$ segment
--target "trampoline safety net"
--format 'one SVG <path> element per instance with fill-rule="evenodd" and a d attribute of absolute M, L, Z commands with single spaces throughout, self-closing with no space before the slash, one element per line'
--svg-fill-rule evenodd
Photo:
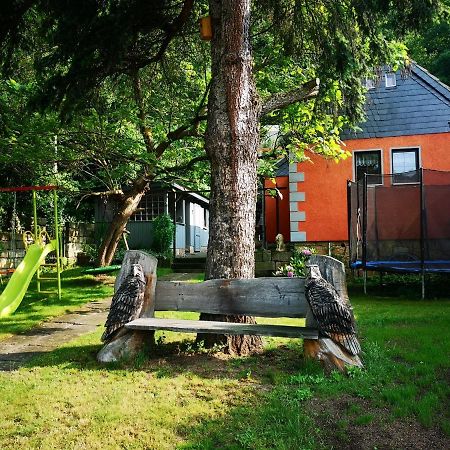
<path fill-rule="evenodd" d="M 450 172 L 421 169 L 417 171 L 398 174 L 374 175 L 367 174 L 359 182 L 348 182 L 350 261 L 351 267 L 390 272 L 450 272 Z"/>

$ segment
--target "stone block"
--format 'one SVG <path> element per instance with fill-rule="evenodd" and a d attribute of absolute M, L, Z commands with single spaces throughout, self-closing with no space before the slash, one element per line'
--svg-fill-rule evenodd
<path fill-rule="evenodd" d="M 298 231 L 291 231 L 291 242 L 305 242 L 306 240 L 306 232 Z"/>
<path fill-rule="evenodd" d="M 289 262 L 290 258 L 291 258 L 292 254 L 291 252 L 287 251 L 280 252 L 274 251 L 272 254 L 272 260 L 276 262 Z"/>
<path fill-rule="evenodd" d="M 295 212 L 298 211 L 298 202 L 290 201 L 290 210 L 291 212 Z"/>
<path fill-rule="evenodd" d="M 275 271 L 275 263 L 271 261 L 265 261 L 261 262 L 257 262 L 255 265 L 255 271 L 257 272 L 261 272 L 265 271 L 266 272 L 271 271 Z"/>
<path fill-rule="evenodd" d="M 272 260 L 272 254 L 270 250 L 262 250 L 262 261 L 267 262 Z"/>
<path fill-rule="evenodd" d="M 306 216 L 304 211 L 299 211 L 297 212 L 291 211 L 290 216 L 290 221 L 295 222 L 301 221 L 305 221 L 306 220 Z"/>
<path fill-rule="evenodd" d="M 255 251 L 255 262 L 262 262 L 263 260 L 263 254 L 262 250 L 257 250 L 259 251 Z"/>
<path fill-rule="evenodd" d="M 302 182 L 304 181 L 304 172 L 296 172 L 294 173 L 290 173 L 289 176 L 289 181 L 293 183 Z"/>
<path fill-rule="evenodd" d="M 303 192 L 291 192 L 289 198 L 291 202 L 305 201 L 305 193 Z"/>

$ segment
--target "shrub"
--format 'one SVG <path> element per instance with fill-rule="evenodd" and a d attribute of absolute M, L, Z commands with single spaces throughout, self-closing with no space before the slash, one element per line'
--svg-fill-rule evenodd
<path fill-rule="evenodd" d="M 300 250 L 294 249 L 289 264 L 282 267 L 273 274 L 276 276 L 301 277 L 306 276 L 306 266 L 308 261 L 310 257 L 313 253 L 313 250 L 305 247 Z"/>
<path fill-rule="evenodd" d="M 164 214 L 159 216 L 153 220 L 154 231 L 153 249 L 158 252 L 165 253 L 170 249 L 173 240 L 173 236 L 175 227 L 171 218 L 168 214 Z"/>

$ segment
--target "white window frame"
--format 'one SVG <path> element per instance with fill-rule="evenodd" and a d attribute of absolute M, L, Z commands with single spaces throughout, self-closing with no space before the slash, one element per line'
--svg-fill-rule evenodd
<path fill-rule="evenodd" d="M 138 206 L 137 210 L 130 218 L 130 222 L 149 222 L 153 221 L 156 217 L 162 214 L 167 213 L 167 193 L 162 192 L 160 193 L 151 193 L 143 196 Z M 157 205 L 158 215 L 153 215 L 154 205 Z M 162 198 L 162 200 L 154 201 L 156 196 Z M 162 204 L 162 210 L 160 207 Z"/>
<path fill-rule="evenodd" d="M 392 175 L 392 184 L 397 185 L 419 184 L 420 182 L 421 181 L 413 182 L 394 182 L 394 176 L 393 159 L 393 155 L 394 151 L 409 150 L 417 150 L 418 152 L 418 171 L 422 166 L 422 150 L 420 145 L 412 145 L 410 146 L 394 147 L 390 147 L 390 172 Z"/>
<path fill-rule="evenodd" d="M 384 173 L 384 153 L 382 148 L 372 148 L 370 149 L 363 149 L 353 150 L 352 155 L 352 173 L 353 181 L 357 183 L 356 174 L 356 161 L 355 154 L 357 153 L 378 151 L 380 152 L 381 166 L 381 172 L 380 174 L 382 182 L 380 183 L 371 183 L 370 186 L 384 185 L 383 184 L 383 179 L 382 177 Z"/>
<path fill-rule="evenodd" d="M 394 72 L 386 72 L 384 76 L 385 80 L 385 87 L 388 88 L 392 88 L 397 86 L 396 79 L 396 73 Z M 392 85 L 388 85 L 388 76 L 393 76 L 393 83 Z"/>

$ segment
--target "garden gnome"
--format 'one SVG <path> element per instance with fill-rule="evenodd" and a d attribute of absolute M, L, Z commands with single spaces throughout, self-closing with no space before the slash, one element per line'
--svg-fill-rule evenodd
<path fill-rule="evenodd" d="M 286 251 L 286 246 L 284 242 L 284 238 L 282 234 L 280 233 L 276 235 L 276 251 L 277 251 L 281 252 Z"/>

